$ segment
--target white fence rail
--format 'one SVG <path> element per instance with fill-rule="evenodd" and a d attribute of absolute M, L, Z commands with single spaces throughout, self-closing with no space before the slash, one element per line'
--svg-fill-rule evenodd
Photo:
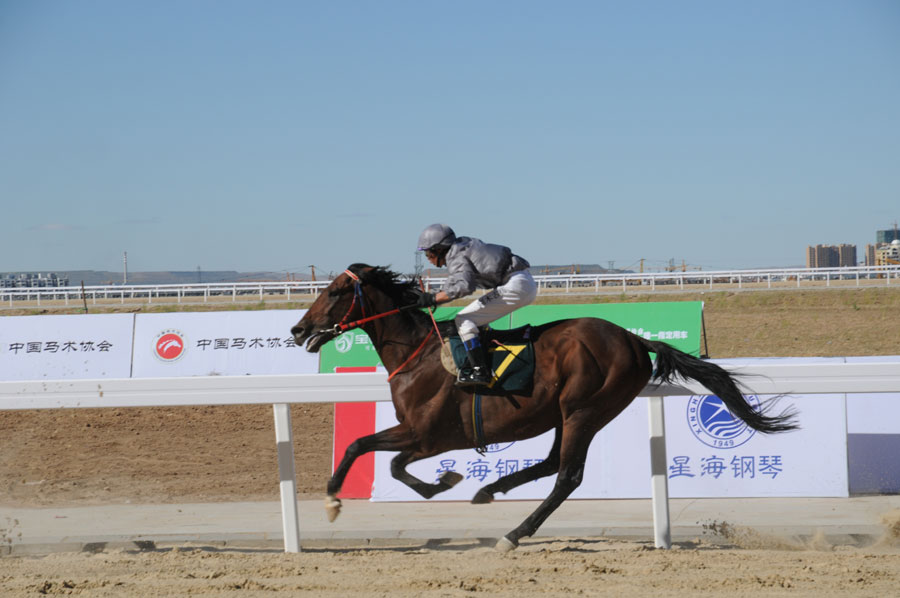
<path fill-rule="evenodd" d="M 280 474 L 285 550 L 292 553 L 300 550 L 300 535 L 296 496 L 296 478 L 293 457 L 289 403 L 390 401 L 390 394 L 384 373 L 360 373 L 356 374 L 317 374 L 167 378 L 17 381 L 0 382 L 0 410 L 248 404 L 273 403 Z M 728 366 L 731 371 L 744 374 L 754 394 L 900 393 L 900 368 L 896 362 L 875 363 L 775 364 Z M 668 548 L 671 544 L 666 467 L 663 397 L 702 394 L 709 392 L 699 383 L 691 382 L 683 385 L 648 386 L 641 394 L 650 400 L 650 438 L 651 482 L 655 541 L 657 546 Z"/>
<path fill-rule="evenodd" d="M 724 289 L 792 289 L 814 286 L 868 287 L 897 285 L 900 278 L 900 266 L 871 266 L 846 268 L 740 270 L 632 273 L 534 275 L 541 293 L 568 293 L 591 294 L 628 292 L 689 291 Z M 0 288 L 0 306 L 15 307 L 24 303 L 35 303 L 41 306 L 66 306 L 87 303 L 91 305 L 130 302 L 175 304 L 193 302 L 211 303 L 308 300 L 331 283 L 326 281 L 301 281 L 230 283 L 140 285 L 111 285 L 76 287 L 20 288 Z M 431 277 L 425 279 L 426 287 L 432 290 L 440 289 L 445 278 Z"/>
<path fill-rule="evenodd" d="M 790 289 L 808 286 L 826 286 L 839 285 L 845 287 L 880 286 L 896 285 L 900 272 L 900 266 L 874 266 L 870 267 L 826 268 L 811 269 L 803 268 L 718 271 L 685 271 L 646 273 L 600 274 L 579 274 L 544 276 L 535 276 L 541 290 L 550 289 L 562 289 L 566 292 L 623 292 L 669 290 L 713 290 L 717 288 Z"/>

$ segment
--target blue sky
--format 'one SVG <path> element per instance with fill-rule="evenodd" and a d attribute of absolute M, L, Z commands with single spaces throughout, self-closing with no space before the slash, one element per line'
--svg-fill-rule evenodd
<path fill-rule="evenodd" d="M 260 270 L 308 272 L 310 263 L 327 272 L 360 261 L 412 271 L 416 238 L 424 226 L 442 220 L 461 234 L 508 245 L 535 264 L 595 263 L 659 269 L 670 259 L 706 269 L 802 265 L 806 244 L 857 243 L 859 251 L 900 217 L 900 2 L 893 0 L 640 1 L 631 2 L 427 1 L 344 2 L 156 0 L 0 1 L 0 195 L 4 238 L 0 271 L 120 270 L 127 250 L 130 270 Z"/>

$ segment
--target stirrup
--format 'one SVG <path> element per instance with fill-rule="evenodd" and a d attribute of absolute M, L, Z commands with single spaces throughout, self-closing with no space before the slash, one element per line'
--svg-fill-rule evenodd
<path fill-rule="evenodd" d="M 468 367 L 460 369 L 457 376 L 457 385 L 487 385 L 491 383 L 493 378 L 491 372 L 485 368 L 476 366 L 474 367 Z"/>

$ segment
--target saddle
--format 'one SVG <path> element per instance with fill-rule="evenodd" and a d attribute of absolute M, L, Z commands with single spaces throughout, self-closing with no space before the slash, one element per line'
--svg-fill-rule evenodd
<path fill-rule="evenodd" d="M 531 336 L 532 328 L 529 324 L 519 328 L 508 330 L 496 330 L 485 327 L 480 329 L 480 339 L 482 347 L 487 351 L 488 362 L 494 374 L 494 379 L 490 384 L 477 387 L 478 393 L 507 395 L 513 393 L 528 393 L 532 388 L 535 365 L 534 352 Z M 441 334 L 444 340 L 441 352 L 441 360 L 445 369 L 455 376 L 460 368 L 467 364 L 466 350 L 452 321 L 443 323 Z"/>

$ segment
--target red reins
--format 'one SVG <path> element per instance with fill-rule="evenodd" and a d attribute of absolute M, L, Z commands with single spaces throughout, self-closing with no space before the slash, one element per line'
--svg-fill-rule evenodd
<path fill-rule="evenodd" d="M 390 381 L 394 376 L 405 368 L 407 364 L 415 358 L 422 350 L 429 339 L 430 339 L 434 332 L 434 330 L 430 330 L 429 333 L 417 349 L 412 354 L 409 358 L 405 361 L 388 376 L 388 381 Z"/>
<path fill-rule="evenodd" d="M 396 309 L 346 323 L 339 323 L 335 325 L 334 330 L 337 333 L 342 333 L 346 331 L 359 326 L 368 322 L 399 313 L 401 309 L 397 307 Z"/>
<path fill-rule="evenodd" d="M 397 314 L 406 309 L 406 307 L 393 309 L 389 311 L 348 322 L 345 322 L 359 299 L 361 311 L 365 317 L 365 308 L 363 302 L 361 287 L 361 282 L 358 276 L 348 269 L 344 272 L 355 281 L 354 298 L 347 312 L 340 322 L 334 325 L 333 332 L 337 335 L 372 321 Z M 395 375 L 405 368 L 407 364 L 415 358 L 422 350 L 437 329 L 437 325 L 432 314 L 432 319 L 435 327 L 428 334 L 417 349 L 396 369 L 388 375 L 388 382 Z M 411 308 L 416 306 L 408 306 Z"/>

